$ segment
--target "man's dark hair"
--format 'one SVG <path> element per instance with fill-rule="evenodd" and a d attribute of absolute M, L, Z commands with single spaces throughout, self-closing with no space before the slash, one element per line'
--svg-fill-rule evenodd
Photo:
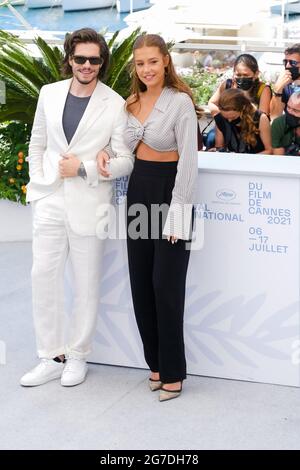
<path fill-rule="evenodd" d="M 295 44 L 290 47 L 289 47 L 284 51 L 285 55 L 287 55 L 296 54 L 296 53 L 300 55 L 300 43 L 297 43 Z"/>
<path fill-rule="evenodd" d="M 67 33 L 65 39 L 64 45 L 65 55 L 62 66 L 62 72 L 64 76 L 70 76 L 72 73 L 72 68 L 69 63 L 69 59 L 73 56 L 77 44 L 84 43 L 90 43 L 97 44 L 100 49 L 100 55 L 103 61 L 103 63 L 99 70 L 98 79 L 103 81 L 106 75 L 107 70 L 109 65 L 110 55 L 109 49 L 104 37 L 93 29 L 89 28 L 82 28 L 71 33 Z"/>

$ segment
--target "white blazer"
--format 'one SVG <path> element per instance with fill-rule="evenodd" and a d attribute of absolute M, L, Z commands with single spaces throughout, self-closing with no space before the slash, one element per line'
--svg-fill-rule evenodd
<path fill-rule="evenodd" d="M 74 232 L 82 236 L 95 235 L 97 223 L 111 202 L 113 191 L 113 184 L 111 180 L 131 173 L 133 166 L 134 158 L 131 152 L 125 144 L 123 138 L 124 131 L 127 121 L 123 98 L 103 83 L 98 82 L 76 131 L 69 145 L 63 130 L 62 120 L 65 103 L 72 79 L 68 79 L 43 86 L 40 93 L 33 126 L 29 149 L 29 159 L 30 180 L 27 186 L 27 202 L 40 199 L 56 191 L 60 185 L 64 184 L 66 210 L 69 222 Z M 59 162 L 62 153 L 72 153 L 83 163 L 87 172 L 87 180 L 77 176 L 63 179 L 59 174 Z M 113 177 L 105 178 L 99 175 L 97 171 L 96 158 L 98 151 L 110 144 L 115 155 L 110 164 L 110 171 Z"/>

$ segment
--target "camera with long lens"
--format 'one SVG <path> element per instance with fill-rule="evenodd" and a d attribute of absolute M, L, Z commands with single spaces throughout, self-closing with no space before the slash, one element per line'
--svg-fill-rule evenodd
<path fill-rule="evenodd" d="M 295 143 L 291 143 L 288 147 L 285 148 L 285 155 L 294 156 L 300 156 L 300 144 Z"/>

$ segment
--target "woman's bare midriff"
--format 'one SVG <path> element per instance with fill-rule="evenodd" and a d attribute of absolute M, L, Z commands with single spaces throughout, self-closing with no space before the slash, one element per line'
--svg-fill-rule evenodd
<path fill-rule="evenodd" d="M 136 150 L 136 158 L 142 160 L 153 161 L 168 162 L 177 161 L 179 160 L 179 156 L 177 151 L 170 151 L 160 152 L 153 149 L 143 142 L 140 142 Z"/>

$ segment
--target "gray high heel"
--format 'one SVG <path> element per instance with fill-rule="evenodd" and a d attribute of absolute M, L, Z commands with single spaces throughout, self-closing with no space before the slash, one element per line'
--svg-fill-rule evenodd
<path fill-rule="evenodd" d="M 163 385 L 161 386 L 159 396 L 159 401 L 161 402 L 173 399 L 179 397 L 182 391 L 182 382 L 179 390 L 168 390 L 163 388 Z"/>
<path fill-rule="evenodd" d="M 150 390 L 153 391 L 161 390 L 160 389 L 162 385 L 162 382 L 160 380 L 156 380 L 149 378 L 149 382 L 148 380 Z"/>

